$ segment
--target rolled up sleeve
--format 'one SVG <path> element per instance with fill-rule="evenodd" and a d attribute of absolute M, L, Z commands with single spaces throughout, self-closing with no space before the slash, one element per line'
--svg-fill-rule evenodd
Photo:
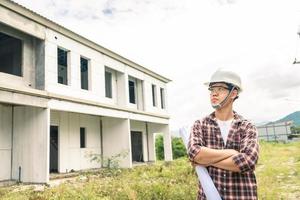
<path fill-rule="evenodd" d="M 194 161 L 195 156 L 199 153 L 200 150 L 204 143 L 203 140 L 203 136 L 201 128 L 201 124 L 200 120 L 199 120 L 195 122 L 191 129 L 191 131 L 188 144 L 188 149 L 187 147 L 188 154 L 190 161 Z"/>
<path fill-rule="evenodd" d="M 254 171 L 256 163 L 257 163 L 259 155 L 259 151 L 258 134 L 257 130 L 254 125 L 250 124 L 248 124 L 245 130 L 244 135 L 241 141 L 241 146 L 240 153 L 234 156 L 233 155 L 233 160 L 236 165 L 237 165 L 241 172 L 241 173 L 245 173 L 249 171 Z"/>

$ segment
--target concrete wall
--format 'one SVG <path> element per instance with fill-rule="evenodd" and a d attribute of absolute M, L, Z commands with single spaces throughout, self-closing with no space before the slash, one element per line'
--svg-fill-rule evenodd
<path fill-rule="evenodd" d="M 0 171 L 0 181 L 3 180 L 10 180 L 11 178 L 11 160 L 12 140 L 12 106 L 2 105 L 0 103 L 0 156 L 1 160 Z"/>
<path fill-rule="evenodd" d="M 21 77 L 0 73 L 0 83 L 17 85 L 35 88 L 59 94 L 96 101 L 97 102 L 117 105 L 121 107 L 133 107 L 129 104 L 128 97 L 128 76 L 131 76 L 139 80 L 140 84 L 138 86 L 139 93 L 138 96 L 139 101 L 135 107 L 137 109 L 159 114 L 167 114 L 167 101 L 166 102 L 166 109 L 161 109 L 159 87 L 165 88 L 165 99 L 167 100 L 167 96 L 166 83 L 106 55 L 55 31 L 39 24 L 32 20 L 0 5 L 0 31 L 22 40 L 23 44 L 23 69 L 22 67 L 23 76 Z M 70 51 L 69 54 L 68 85 L 57 84 L 57 48 L 61 47 Z M 117 94 L 117 99 L 105 98 L 105 78 L 104 76 L 105 66 L 115 70 L 117 75 L 117 87 L 114 87 L 114 93 Z M 80 86 L 80 55 L 89 59 L 89 91 L 82 90 Z M 152 94 L 151 85 L 153 84 L 157 85 L 157 106 L 152 106 Z M 16 11 L 25 11 L 19 7 L 15 7 Z"/>
<path fill-rule="evenodd" d="M 166 88 L 166 84 L 159 80 L 109 57 L 97 51 L 87 47 L 75 41 L 49 29 L 46 30 L 45 52 L 45 71 L 46 69 L 45 78 L 46 80 L 45 89 L 50 92 L 77 98 L 82 98 L 102 103 L 117 105 L 123 107 L 133 107 L 129 104 L 128 93 L 128 76 L 131 76 L 139 80 L 140 85 L 138 86 L 140 102 L 138 104 L 138 109 L 161 114 L 167 114 L 167 109 L 161 109 L 160 104 L 156 107 L 152 107 L 152 95 L 151 84 L 153 83 L 157 85 L 157 91 L 161 87 Z M 68 85 L 65 85 L 57 83 L 57 47 L 63 48 L 69 51 L 69 62 L 68 71 L 69 75 L 68 80 Z M 112 87 L 117 91 L 112 92 L 117 95 L 117 100 L 108 98 L 105 97 L 105 66 L 115 71 L 117 79 L 116 87 Z M 82 90 L 80 86 L 80 56 L 90 59 L 90 90 Z M 159 90 L 158 93 L 157 102 L 160 103 Z"/>
<path fill-rule="evenodd" d="M 5 85 L 13 84 L 13 86 L 25 86 L 27 87 L 36 88 L 36 70 L 38 70 L 39 74 L 43 72 L 44 67 L 44 63 L 43 58 L 37 56 L 42 56 L 41 51 L 40 53 L 36 52 L 36 49 L 40 51 L 41 49 L 40 46 L 43 46 L 43 43 L 39 40 L 31 36 L 17 30 L 8 26 L 4 25 L 0 23 L 0 28 L 1 32 L 21 40 L 23 45 L 22 58 L 22 77 L 0 72 L 0 83 L 3 83 Z M 39 80 L 39 85 L 43 85 L 43 80 Z"/>
<path fill-rule="evenodd" d="M 154 133 L 161 133 L 168 130 L 167 125 L 161 125 L 153 123 L 148 123 L 148 135 L 147 132 L 147 127 L 146 122 L 132 120 L 119 118 L 105 117 L 100 117 L 82 114 L 56 111 L 51 111 L 51 125 L 59 126 L 59 162 L 58 166 L 61 173 L 69 171 L 72 169 L 77 170 L 92 168 L 97 168 L 101 167 L 101 163 L 90 162 L 90 158 L 86 157 L 88 153 L 101 153 L 100 119 L 102 122 L 103 156 L 107 158 L 123 152 L 128 152 L 127 156 L 124 158 L 120 158 L 120 167 L 132 167 L 131 148 L 131 142 L 130 131 L 138 131 L 142 132 L 143 140 L 143 149 L 144 161 L 155 161 L 155 142 Z M 87 148 L 81 149 L 80 146 L 80 127 L 86 127 L 87 133 Z M 171 160 L 172 156 L 172 151 L 171 154 L 168 142 L 168 133 L 166 132 L 165 148 L 166 150 L 166 160 Z"/>
<path fill-rule="evenodd" d="M 58 138 L 59 145 L 58 152 L 59 156 L 58 166 L 58 170 L 60 173 L 67 172 L 71 170 L 81 170 L 91 168 L 99 168 L 101 165 L 101 163 L 93 162 L 90 161 L 91 157 L 88 156 L 92 153 L 100 154 L 100 117 L 75 113 L 54 111 L 51 111 L 51 125 L 59 126 L 59 140 Z M 86 128 L 86 148 L 80 148 L 80 127 Z"/>
<path fill-rule="evenodd" d="M 20 106 L 14 106 L 13 129 L 13 160 L 12 175 L 12 179 L 18 180 L 19 176 L 19 167 L 21 167 L 21 182 L 28 182 L 43 183 L 48 182 L 49 178 L 48 174 L 49 168 L 49 117 L 50 113 L 49 109 L 36 108 L 32 107 Z"/>
<path fill-rule="evenodd" d="M 91 153 L 101 154 L 101 147 L 100 120 L 102 120 L 103 154 L 106 157 L 110 157 L 125 151 L 129 152 L 125 158 L 121 158 L 120 167 L 132 167 L 130 131 L 138 131 L 142 132 L 143 140 L 143 149 L 144 161 L 155 161 L 155 144 L 154 133 L 164 133 L 165 160 L 172 160 L 172 152 L 170 152 L 168 125 L 158 124 L 119 118 L 101 117 L 83 114 L 57 111 L 49 111 L 49 109 L 37 108 L 26 106 L 13 106 L 0 105 L 0 123 L 1 127 L 0 138 L 0 153 L 3 163 L 0 167 L 0 180 L 14 179 L 18 181 L 19 175 L 19 165 L 21 168 L 21 181 L 26 182 L 44 183 L 49 181 L 49 159 L 50 155 L 49 148 L 49 128 L 51 124 L 59 127 L 58 140 L 59 144 L 58 159 L 58 172 L 63 173 L 72 170 L 78 170 L 101 167 L 101 163 L 91 162 L 88 156 Z M 80 148 L 80 127 L 86 127 L 86 148 Z M 10 154 L 13 145 L 13 155 Z M 11 170 L 11 155 L 13 165 Z M 13 137 L 13 143 L 10 142 Z"/>
<path fill-rule="evenodd" d="M 131 149 L 130 132 L 130 123 L 128 119 L 113 118 L 107 117 L 102 117 L 103 131 L 103 153 L 104 157 L 110 157 L 118 154 L 124 152 L 128 152 L 127 156 L 125 158 L 121 158 L 120 167 L 132 167 L 132 161 L 130 149 Z"/>
<path fill-rule="evenodd" d="M 154 132 L 163 132 L 165 136 L 165 146 L 166 160 L 171 160 L 172 156 L 169 130 L 168 125 L 162 125 L 168 123 L 168 119 L 141 114 L 75 103 L 52 99 L 35 98 L 27 95 L 4 91 L 0 91 L 0 101 L 5 103 L 47 107 L 47 109 L 27 106 L 14 106 L 13 113 L 9 113 L 9 107 L 1 106 L 0 115 L 1 128 L 0 139 L 0 155 L 6 162 L 0 166 L 0 180 L 7 178 L 11 168 L 11 178 L 19 179 L 19 165 L 22 169 L 21 181 L 28 182 L 47 182 L 49 178 L 49 130 L 51 117 L 51 124 L 59 126 L 59 159 L 58 164 L 59 172 L 99 167 L 99 163 L 91 163 L 86 156 L 89 152 L 100 153 L 101 146 L 100 135 L 100 117 L 86 115 L 91 114 L 108 117 L 102 117 L 103 149 L 104 156 L 112 156 L 124 151 L 129 151 L 127 157 L 121 161 L 121 167 L 132 167 L 131 150 L 130 130 L 139 130 L 143 132 L 143 151 L 145 160 L 155 160 L 155 147 Z M 161 109 L 159 88 L 165 88 L 166 100 L 167 96 L 166 83 L 84 45 L 74 40 L 47 28 L 0 5 L 0 30 L 4 33 L 20 39 L 23 44 L 22 59 L 22 77 L 12 75 L 0 72 L 0 85 L 11 87 L 21 87 L 41 89 L 51 93 L 109 104 L 130 108 L 128 93 L 128 76 L 138 79 L 138 102 L 136 108 L 150 113 L 167 114 L 167 109 Z M 68 85 L 57 84 L 57 47 L 69 50 Z M 116 83 L 114 87 L 116 99 L 105 98 L 105 66 L 115 71 Z M 80 86 L 80 56 L 89 59 L 89 90 L 82 90 Z M 87 131 L 87 148 L 80 149 L 80 127 L 85 127 Z M 157 106 L 152 106 L 152 84 L 156 84 L 157 92 Z M 154 122 L 148 125 L 148 135 L 145 122 Z M 9 144 L 9 137 L 13 137 L 12 144 Z M 147 138 L 149 147 L 149 152 L 147 152 Z M 11 124 L 8 120 L 13 117 Z M 12 166 L 8 163 L 12 159 Z M 12 156 L 8 156 L 12 150 Z"/>
<path fill-rule="evenodd" d="M 257 127 L 259 140 L 260 138 L 261 140 L 274 141 L 287 141 L 288 139 L 288 135 L 292 134 L 291 133 L 291 123 L 287 122 L 281 122 L 279 123 L 274 123 Z"/>
<path fill-rule="evenodd" d="M 168 112 L 168 104 L 167 100 L 168 100 L 167 88 L 166 84 L 165 84 L 158 80 L 151 77 L 147 77 L 149 78 L 144 81 L 144 87 L 145 93 L 144 91 L 145 97 L 145 111 L 151 112 L 154 113 L 160 113 L 167 114 Z M 164 88 L 165 90 L 165 104 L 166 108 L 165 109 L 161 109 L 161 103 L 160 88 Z M 156 99 L 157 105 L 155 106 L 153 106 L 152 95 L 152 84 L 156 85 Z"/>

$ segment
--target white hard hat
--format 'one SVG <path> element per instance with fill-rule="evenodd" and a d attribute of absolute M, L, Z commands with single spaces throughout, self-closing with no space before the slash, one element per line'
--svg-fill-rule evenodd
<path fill-rule="evenodd" d="M 235 73 L 236 72 L 231 71 L 221 68 L 220 68 L 212 75 L 210 81 L 205 83 L 204 84 L 208 86 L 212 83 L 221 82 L 232 84 L 234 86 L 238 88 L 239 92 L 243 91 L 242 90 L 241 80 L 240 76 Z"/>

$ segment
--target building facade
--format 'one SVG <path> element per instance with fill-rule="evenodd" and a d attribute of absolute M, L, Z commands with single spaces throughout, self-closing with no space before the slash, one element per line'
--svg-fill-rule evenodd
<path fill-rule="evenodd" d="M 271 141 L 284 141 L 284 142 L 288 141 L 289 137 L 290 136 L 292 132 L 291 131 L 292 121 L 288 121 L 284 122 L 276 122 L 268 123 L 264 125 L 257 126 L 258 134 L 260 140 Z"/>
<path fill-rule="evenodd" d="M 0 166 L 0 181 L 13 180 L 35 183 L 47 183 L 51 172 L 65 173 L 70 171 L 101 167 L 101 163 L 91 162 L 90 154 L 99 154 L 106 158 L 124 152 L 128 153 L 120 162 L 120 167 L 132 167 L 133 162 L 142 162 L 155 161 L 155 133 L 164 133 L 164 144 L 165 160 L 172 160 L 171 139 L 170 135 L 166 85 L 170 80 L 131 61 L 71 31 L 9 0 L 2 0 L 0 4 L 0 155 L 2 162 Z"/>

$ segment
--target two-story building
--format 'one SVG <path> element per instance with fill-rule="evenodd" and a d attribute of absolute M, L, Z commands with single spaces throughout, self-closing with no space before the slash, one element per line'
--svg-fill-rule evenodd
<path fill-rule="evenodd" d="M 120 167 L 132 167 L 133 162 L 142 162 L 155 161 L 155 133 L 162 133 L 164 137 L 164 148 L 165 160 L 172 160 L 171 139 L 170 135 L 166 85 L 170 80 L 83 37 L 44 17 L 9 0 L 0 0 L 0 156 L 1 160 L 0 171 L 0 181 L 11 180 L 19 180 L 23 182 L 42 183 L 48 183 L 50 172 L 64 173 L 73 170 L 80 170 L 101 167 L 101 163 L 91 162 L 90 154 L 100 154 L 105 158 L 124 152 L 129 152 L 120 162 Z"/>

